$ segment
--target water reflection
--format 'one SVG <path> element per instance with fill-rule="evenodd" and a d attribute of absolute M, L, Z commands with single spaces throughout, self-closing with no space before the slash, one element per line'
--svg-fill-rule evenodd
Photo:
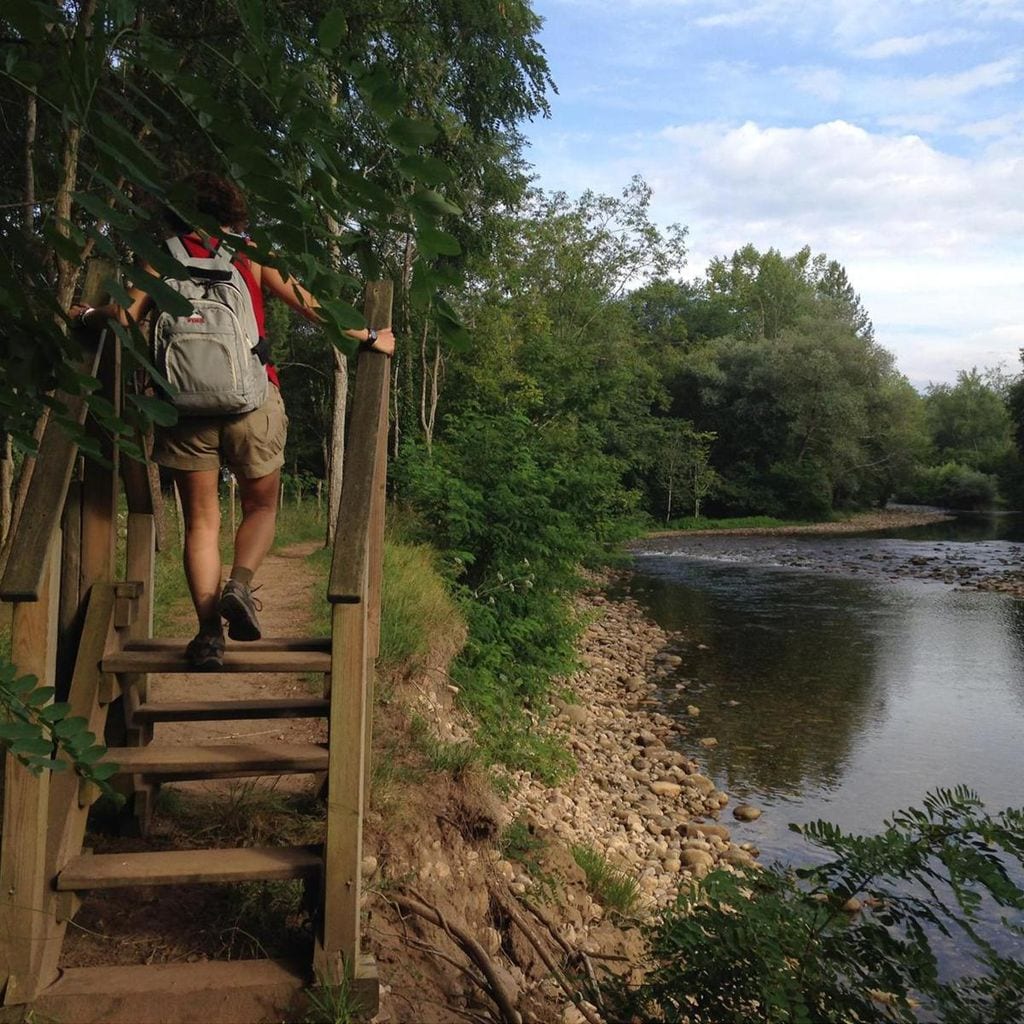
<path fill-rule="evenodd" d="M 636 559 L 635 594 L 665 628 L 683 631 L 690 645 L 678 677 L 666 681 L 665 702 L 685 721 L 687 704 L 701 707 L 700 718 L 691 721 L 691 748 L 699 737 L 715 736 L 719 745 L 705 754 L 708 771 L 734 795 L 779 808 L 742 830 L 769 854 L 785 856 L 793 842 L 785 823 L 825 817 L 853 830 L 873 831 L 893 809 L 918 804 L 927 790 L 964 782 L 976 789 L 991 809 L 1024 804 L 1024 775 L 1019 754 L 1024 728 L 1024 603 L 1000 595 L 958 590 L 945 584 L 871 575 L 860 578 L 777 566 L 784 559 L 767 538 L 733 540 L 744 561 L 730 562 L 727 538 L 716 539 L 714 560 L 687 558 L 685 553 L 648 555 Z M 893 542 L 876 538 L 841 539 L 841 564 L 881 557 Z M 989 561 L 993 553 L 986 543 L 967 543 L 961 548 Z M 818 538 L 813 541 L 819 554 L 831 543 Z M 930 550 L 935 538 L 929 537 L 920 550 Z"/>

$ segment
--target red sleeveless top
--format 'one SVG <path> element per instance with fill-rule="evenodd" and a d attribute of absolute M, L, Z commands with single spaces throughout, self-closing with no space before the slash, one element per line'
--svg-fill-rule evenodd
<path fill-rule="evenodd" d="M 254 276 L 250 259 L 242 253 L 234 253 L 232 261 L 249 290 L 258 331 L 261 339 L 266 337 L 264 302 L 262 292 Z M 195 234 L 181 236 L 181 240 L 189 255 L 193 257 L 209 257 L 214 254 L 209 245 L 216 246 L 218 241 L 215 237 L 208 238 L 210 245 L 204 244 Z M 268 362 L 266 368 L 269 381 L 280 389 L 280 383 L 276 368 L 272 363 Z"/>

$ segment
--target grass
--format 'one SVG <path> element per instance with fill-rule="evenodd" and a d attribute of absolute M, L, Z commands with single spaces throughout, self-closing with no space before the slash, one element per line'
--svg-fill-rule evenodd
<path fill-rule="evenodd" d="M 504 859 L 517 861 L 523 865 L 530 874 L 539 869 L 538 854 L 544 847 L 544 841 L 533 834 L 523 817 L 516 817 L 504 828 L 498 838 L 498 848 Z"/>
<path fill-rule="evenodd" d="M 416 714 L 410 719 L 409 732 L 410 741 L 425 757 L 429 770 L 450 774 L 455 780 L 459 779 L 481 763 L 481 751 L 473 742 L 448 742 L 437 739 L 431 732 L 428 723 Z"/>
<path fill-rule="evenodd" d="M 608 860 L 592 847 L 582 844 L 572 846 L 571 851 L 574 859 L 586 876 L 588 888 L 593 896 L 607 909 L 624 916 L 628 914 L 636 907 L 639 897 L 639 888 L 637 880 L 632 876 L 612 866 Z"/>
<path fill-rule="evenodd" d="M 347 975 L 343 974 L 338 984 L 329 984 L 323 977 L 318 975 L 316 986 L 307 990 L 308 1009 L 303 1024 L 353 1024 L 357 1021 L 366 1019 L 366 1014 L 353 990 Z"/>
<path fill-rule="evenodd" d="M 727 518 L 718 519 L 702 517 L 696 518 L 691 516 L 674 519 L 663 528 L 682 531 L 692 530 L 755 529 L 809 525 L 809 521 L 803 520 L 790 520 L 780 519 L 768 516 L 754 516 Z"/>
<path fill-rule="evenodd" d="M 323 841 L 325 826 L 323 806 L 313 793 L 281 791 L 258 780 L 238 780 L 226 790 L 209 793 L 189 793 L 185 800 L 170 790 L 162 790 L 158 807 L 165 826 L 214 846 L 223 845 L 257 846 L 264 845 L 303 845 Z"/>

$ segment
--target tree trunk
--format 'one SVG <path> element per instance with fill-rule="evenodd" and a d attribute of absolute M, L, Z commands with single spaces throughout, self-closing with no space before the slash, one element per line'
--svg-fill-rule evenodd
<path fill-rule="evenodd" d="M 420 352 L 421 366 L 420 399 L 420 423 L 428 452 L 432 450 L 432 443 L 439 397 L 439 378 L 441 370 L 441 350 L 439 342 L 435 342 L 432 365 L 429 365 L 428 356 L 429 318 L 424 324 L 421 339 Z"/>
<path fill-rule="evenodd" d="M 81 125 L 69 123 L 65 133 L 61 164 L 60 180 L 55 199 L 54 207 L 55 225 L 57 232 L 66 237 L 70 236 L 72 193 L 76 190 L 79 154 L 82 132 Z M 81 266 L 80 260 L 70 260 L 58 254 L 57 262 L 58 272 L 56 300 L 60 309 L 66 309 L 71 305 Z M 92 24 L 98 0 L 88 0 L 80 12 L 75 34 L 82 32 L 88 40 L 92 34 Z"/>
<path fill-rule="evenodd" d="M 28 94 L 26 104 L 26 118 L 24 164 L 24 205 L 22 215 L 22 224 L 26 235 L 31 235 L 34 226 L 35 188 L 34 158 L 37 128 L 37 99 L 34 91 Z"/>

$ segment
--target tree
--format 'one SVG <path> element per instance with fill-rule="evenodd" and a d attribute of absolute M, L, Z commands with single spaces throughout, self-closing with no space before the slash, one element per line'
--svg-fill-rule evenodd
<path fill-rule="evenodd" d="M 825 517 L 837 506 L 882 502 L 910 475 L 923 447 L 918 396 L 894 367 L 892 356 L 874 342 L 869 320 L 841 265 L 805 248 L 788 259 L 773 249 L 763 253 L 748 245 L 728 259 L 713 260 L 705 284 L 666 308 L 664 295 L 643 294 L 643 308 L 647 315 L 656 296 L 662 309 L 676 309 L 673 335 L 684 329 L 693 340 L 692 324 L 729 323 L 728 333 L 700 337 L 665 361 L 666 383 L 672 395 L 671 415 L 691 420 L 696 430 L 717 436 L 711 460 L 721 479 L 715 501 L 722 512 Z"/>
<path fill-rule="evenodd" d="M 926 416 L 938 462 L 954 461 L 984 472 L 993 472 L 1011 445 L 1011 419 L 1006 404 L 976 368 L 958 373 L 955 385 L 933 384 L 928 387 L 925 399 Z"/>
<path fill-rule="evenodd" d="M 681 496 L 682 500 L 692 502 L 693 518 L 699 519 L 702 502 L 714 491 L 720 481 L 719 475 L 710 465 L 710 449 L 715 437 L 714 433 L 697 433 L 687 421 L 673 420 L 660 420 L 664 438 L 657 462 L 657 477 L 665 492 L 665 521 L 670 522 L 672 515 L 674 498 Z"/>

